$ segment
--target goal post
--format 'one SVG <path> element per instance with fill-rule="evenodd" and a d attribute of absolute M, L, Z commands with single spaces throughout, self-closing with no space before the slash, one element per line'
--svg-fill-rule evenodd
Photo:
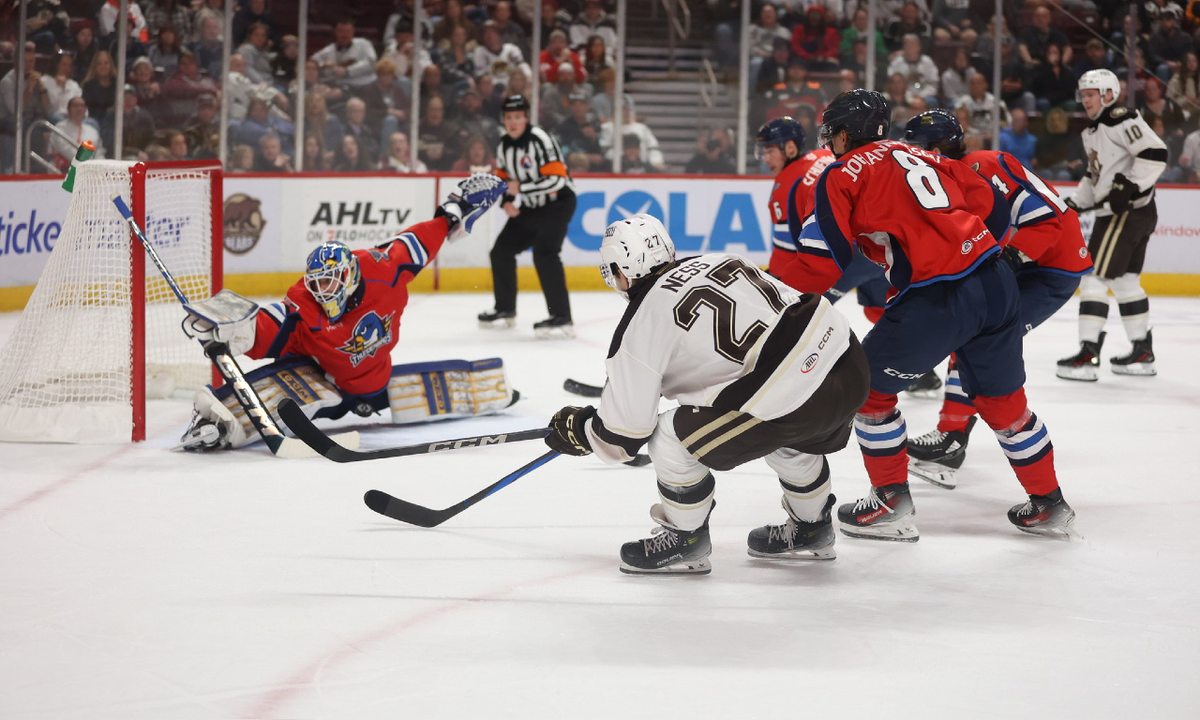
<path fill-rule="evenodd" d="M 189 299 L 202 299 L 221 290 L 223 274 L 222 171 L 218 161 L 150 162 L 88 161 L 79 166 L 64 227 L 15 330 L 0 353 L 0 441 L 104 443 L 146 439 L 146 400 L 195 389 L 216 377 L 199 344 L 185 336 L 180 327 L 185 312 L 111 202 L 114 192 L 126 199 L 136 219 Z"/>

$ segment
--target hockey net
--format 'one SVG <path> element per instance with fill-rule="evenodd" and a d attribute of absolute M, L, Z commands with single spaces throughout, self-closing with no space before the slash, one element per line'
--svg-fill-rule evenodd
<path fill-rule="evenodd" d="M 11 338 L 0 353 L 0 440 L 32 442 L 115 442 L 145 439 L 145 398 L 169 397 L 177 391 L 193 390 L 211 380 L 211 366 L 198 344 L 181 332 L 182 307 L 112 203 L 111 196 L 118 193 L 126 199 L 154 247 L 189 299 L 203 299 L 221 288 L 221 167 L 211 162 L 147 163 L 91 161 L 79 164 L 67 217 L 60 236 Z"/>

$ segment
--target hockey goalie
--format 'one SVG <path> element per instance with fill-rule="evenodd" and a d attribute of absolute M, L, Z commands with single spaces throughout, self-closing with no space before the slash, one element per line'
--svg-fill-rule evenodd
<path fill-rule="evenodd" d="M 472 361 L 459 360 L 392 366 L 391 351 L 397 342 L 400 320 L 408 300 L 408 285 L 437 254 L 444 243 L 466 235 L 481 216 L 504 193 L 504 183 L 490 174 L 477 173 L 465 180 L 429 221 L 414 224 L 380 246 L 356 251 L 339 242 L 324 242 L 308 256 L 304 274 L 288 291 L 283 301 L 262 306 L 228 291 L 189 306 L 183 332 L 201 341 L 227 344 L 232 354 L 274 361 L 247 374 L 247 379 L 272 415 L 283 398 L 293 398 L 311 418 L 339 419 L 350 413 L 365 417 L 388 410 L 394 423 L 409 423 L 490 413 L 511 405 L 514 400 L 500 358 Z M 229 387 L 199 389 L 195 397 L 193 418 L 179 445 L 185 450 L 200 451 L 241 447 L 257 439 L 250 420 Z"/>

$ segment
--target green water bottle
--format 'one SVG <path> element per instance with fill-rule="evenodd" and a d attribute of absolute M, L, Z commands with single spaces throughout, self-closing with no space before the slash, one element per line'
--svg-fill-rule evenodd
<path fill-rule="evenodd" d="M 72 161 L 62 186 L 65 191 L 72 192 L 75 180 L 77 167 L 81 163 L 91 159 L 95 153 L 95 145 L 90 141 L 84 141 L 79 147 L 74 159 Z"/>

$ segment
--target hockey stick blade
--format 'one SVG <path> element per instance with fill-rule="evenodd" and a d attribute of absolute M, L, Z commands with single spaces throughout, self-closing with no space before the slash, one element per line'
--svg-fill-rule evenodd
<path fill-rule="evenodd" d="M 396 520 L 421 527 L 430 528 L 438 526 L 529 473 L 561 454 L 555 451 L 549 451 L 468 498 L 442 510 L 436 510 L 411 503 L 378 490 L 369 490 L 364 496 L 364 502 L 373 511 Z"/>
<path fill-rule="evenodd" d="M 312 422 L 292 399 L 286 398 L 279 404 L 278 411 L 285 424 L 303 443 L 321 455 L 336 462 L 345 463 L 431 453 L 470 447 L 479 447 L 544 438 L 550 431 L 549 427 L 537 428 L 511 433 L 463 438 L 399 447 L 360 451 L 340 445 L 318 428 Z"/>
<path fill-rule="evenodd" d="M 571 379 L 566 379 L 563 385 L 564 390 L 584 397 L 595 398 L 601 397 L 603 389 L 602 387 L 587 384 Z"/>

